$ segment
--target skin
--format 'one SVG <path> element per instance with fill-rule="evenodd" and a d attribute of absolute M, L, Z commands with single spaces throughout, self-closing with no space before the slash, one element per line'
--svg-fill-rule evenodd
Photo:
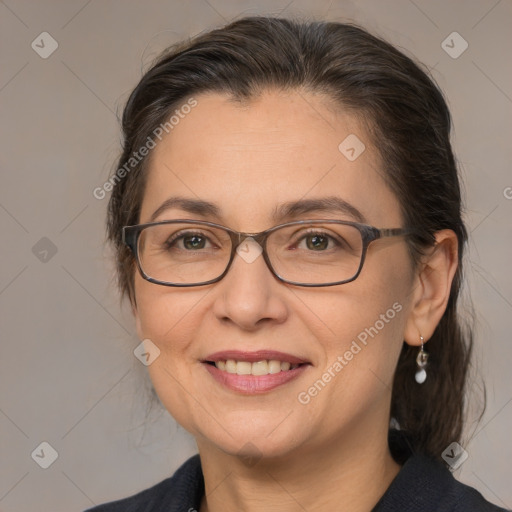
<path fill-rule="evenodd" d="M 196 437 L 207 488 L 200 511 L 328 511 L 337 510 L 368 511 L 376 504 L 400 469 L 389 453 L 387 438 L 392 379 L 403 341 L 419 346 L 420 334 L 428 341 L 444 312 L 457 262 L 457 241 L 452 230 L 437 233 L 437 245 L 428 252 L 418 268 L 413 269 L 403 237 L 383 239 L 370 245 L 362 273 L 353 283 L 325 288 L 304 288 L 281 283 L 270 273 L 261 256 L 250 264 L 237 256 L 227 276 L 216 284 L 185 289 L 160 286 L 144 281 L 138 273 L 134 277 L 136 304 L 134 311 L 139 339 L 150 338 L 162 353 L 148 368 L 160 400 L 179 423 Z M 215 202 L 221 209 L 221 217 L 202 218 L 175 208 L 162 212 L 156 220 L 191 218 L 208 220 L 245 232 L 260 232 L 276 224 L 269 216 L 275 206 L 288 201 L 337 195 L 358 208 L 371 226 L 392 228 L 403 226 L 398 201 L 381 177 L 382 165 L 376 148 L 356 118 L 333 104 L 329 97 L 305 91 L 271 91 L 242 104 L 216 92 L 196 96 L 198 105 L 153 149 L 139 223 L 148 222 L 154 211 L 170 196 L 176 195 Z M 277 350 L 301 357 L 312 364 L 300 377 L 263 395 L 248 396 L 224 388 L 211 377 L 201 362 L 210 353 L 231 349 L 252 351 L 266 349 Z M 403 308 L 306 406 L 297 400 L 298 393 L 305 391 L 347 350 L 360 332 L 371 326 L 397 301 Z M 366 144 L 366 150 L 352 163 L 341 154 L 337 145 L 353 132 Z M 342 212 L 315 212 L 297 218 L 355 220 Z"/>

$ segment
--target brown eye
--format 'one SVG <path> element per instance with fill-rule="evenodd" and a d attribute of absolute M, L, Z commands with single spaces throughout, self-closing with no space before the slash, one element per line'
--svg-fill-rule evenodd
<path fill-rule="evenodd" d="M 328 237 L 322 235 L 316 234 L 317 235 L 306 236 L 306 245 L 308 249 L 315 250 L 323 250 L 328 248 L 329 242 Z"/>
<path fill-rule="evenodd" d="M 183 237 L 183 244 L 186 249 L 188 249 L 195 250 L 204 248 L 205 244 L 206 241 L 204 237 L 197 235 L 191 235 L 193 236 Z"/>
<path fill-rule="evenodd" d="M 210 248 L 211 244 L 208 237 L 204 236 L 202 233 L 186 232 L 178 232 L 168 238 L 164 246 L 168 249 L 172 249 L 194 251 Z"/>

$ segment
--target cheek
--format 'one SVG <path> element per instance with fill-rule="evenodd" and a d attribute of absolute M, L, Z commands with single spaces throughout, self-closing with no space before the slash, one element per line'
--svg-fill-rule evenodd
<path fill-rule="evenodd" d="M 336 334 L 326 335 L 322 341 L 325 356 L 315 372 L 300 391 L 297 398 L 311 418 L 322 418 L 323 430 L 335 435 L 339 430 L 341 425 L 356 425 L 366 417 L 380 411 L 385 416 L 391 392 L 395 367 L 402 345 L 402 336 L 405 320 L 405 309 L 400 301 L 394 301 L 395 295 L 377 297 L 369 293 L 366 297 L 358 301 L 352 296 L 340 297 L 336 300 L 329 300 L 330 329 Z"/>
<path fill-rule="evenodd" d="M 138 334 L 141 339 L 149 339 L 160 349 L 160 354 L 147 368 L 155 390 L 164 406 L 185 429 L 194 432 L 194 401 L 188 397 L 200 395 L 192 375 L 193 367 L 197 362 L 192 356 L 192 342 L 197 337 L 196 332 L 200 325 L 200 319 L 205 313 L 201 311 L 202 299 L 208 291 L 202 290 L 181 290 L 167 289 L 140 279 L 136 284 Z"/>
<path fill-rule="evenodd" d="M 166 408 L 184 428 L 189 429 L 191 403 L 186 397 L 201 395 L 196 388 L 196 381 L 191 374 L 197 369 L 198 362 L 194 342 L 198 337 L 198 331 L 205 314 L 204 305 L 206 301 L 202 300 L 208 292 L 207 290 L 179 289 L 167 288 L 144 281 L 138 282 L 136 287 L 138 310 L 139 336 L 143 339 L 149 339 L 160 351 L 157 359 L 147 368 L 154 387 L 160 399 Z"/>
<path fill-rule="evenodd" d="M 310 306 L 314 314 L 309 313 L 303 322 L 313 328 L 313 332 L 320 343 L 324 355 L 319 365 L 319 369 L 330 369 L 333 363 L 340 360 L 343 367 L 343 374 L 351 373 L 351 381 L 368 378 L 371 372 L 381 375 L 386 382 L 394 370 L 395 358 L 402 345 L 405 320 L 404 294 L 386 287 L 378 292 L 379 285 L 374 284 L 373 289 L 363 294 L 355 294 L 338 292 L 338 296 L 328 296 L 304 299 L 304 303 Z"/>
<path fill-rule="evenodd" d="M 358 337 L 363 343 L 366 338 L 371 336 L 368 331 L 376 335 L 384 335 L 389 338 L 394 338 L 403 330 L 405 313 L 410 295 L 410 289 L 412 281 L 411 264 L 405 248 L 397 246 L 368 255 L 360 275 L 355 281 L 338 287 L 326 288 L 317 292 L 313 291 L 306 295 L 305 302 L 313 314 L 323 321 L 318 323 L 329 338 L 348 341 Z"/>
<path fill-rule="evenodd" d="M 135 283 L 135 290 L 137 301 L 137 325 L 139 337 L 149 338 L 163 350 L 168 350 L 172 348 L 178 348 L 190 338 L 190 332 L 197 323 L 197 312 L 201 307 L 201 300 L 208 292 L 207 290 L 189 289 L 176 289 L 153 284 L 148 282 L 137 276 Z M 173 339 L 173 343 L 168 342 Z"/>
<path fill-rule="evenodd" d="M 324 358 L 319 366 L 318 372 L 321 377 L 325 372 L 336 375 L 332 398 L 356 403 L 360 400 L 370 400 L 390 391 L 396 363 L 403 344 L 403 335 L 406 323 L 409 303 L 411 276 L 410 272 L 411 268 L 407 253 L 400 248 L 396 250 L 383 251 L 378 258 L 368 258 L 363 271 L 356 281 L 342 286 L 338 289 L 318 294 L 316 298 L 312 295 L 304 301 L 313 312 L 304 323 L 318 328 L 319 338 L 323 340 Z"/>

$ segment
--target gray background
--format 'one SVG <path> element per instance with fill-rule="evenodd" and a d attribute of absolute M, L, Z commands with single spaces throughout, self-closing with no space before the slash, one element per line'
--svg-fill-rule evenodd
<path fill-rule="evenodd" d="M 510 62 L 512 7 L 510 0 L 454 1 L 369 0 L 358 2 L 321 0 L 233 1 L 216 0 L 166 1 L 40 1 L 6 0 L 0 3 L 1 62 L 0 67 L 0 161 L 1 177 L 0 200 L 1 253 L 0 282 L 1 347 L 0 366 L 0 510 L 4 512 L 45 511 L 79 511 L 100 502 L 129 495 L 169 476 L 195 449 L 194 441 L 165 413 L 150 405 L 145 369 L 132 353 L 138 341 L 128 309 L 119 307 L 108 250 L 103 246 L 106 201 L 93 198 L 93 189 L 103 184 L 119 150 L 118 112 L 150 60 L 168 44 L 246 14 L 265 13 L 356 21 L 388 39 L 429 66 L 448 98 L 455 122 L 454 145 L 463 170 L 471 239 L 466 272 L 477 315 L 476 363 L 488 389 L 488 409 L 479 427 L 471 415 L 466 432 L 474 437 L 464 445 L 470 456 L 455 475 L 481 491 L 489 500 L 512 508 L 510 431 L 512 423 L 511 361 L 512 275 L 510 271 L 512 231 L 511 119 L 512 95 Z M 455 30 L 470 44 L 459 58 L 451 58 L 440 45 Z M 45 60 L 30 45 L 46 30 L 60 46 Z M 35 461 L 49 460 L 50 452 L 31 457 L 31 453 L 45 440 L 59 453 L 49 469 L 42 469 Z M 482 383 L 476 379 L 474 387 L 477 393 Z"/>

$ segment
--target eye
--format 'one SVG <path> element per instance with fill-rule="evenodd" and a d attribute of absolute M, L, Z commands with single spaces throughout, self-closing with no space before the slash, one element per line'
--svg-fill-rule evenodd
<path fill-rule="evenodd" d="M 174 234 L 166 240 L 165 245 L 168 250 L 174 248 L 195 251 L 203 249 L 208 248 L 206 244 L 211 244 L 208 238 L 201 233 L 193 232 L 183 232 Z"/>
<path fill-rule="evenodd" d="M 321 249 L 323 250 L 328 248 L 329 244 L 329 238 L 323 235 L 317 234 L 313 235 L 309 235 L 303 239 L 306 241 L 306 245 L 308 249 L 315 250 Z"/>
<path fill-rule="evenodd" d="M 324 232 L 316 230 L 311 230 L 306 233 L 301 235 L 301 237 L 298 241 L 297 246 L 299 248 L 305 248 L 312 251 L 321 252 L 330 249 L 340 248 L 342 244 L 337 240 L 333 237 Z M 301 244 L 304 243 L 305 247 Z"/>

